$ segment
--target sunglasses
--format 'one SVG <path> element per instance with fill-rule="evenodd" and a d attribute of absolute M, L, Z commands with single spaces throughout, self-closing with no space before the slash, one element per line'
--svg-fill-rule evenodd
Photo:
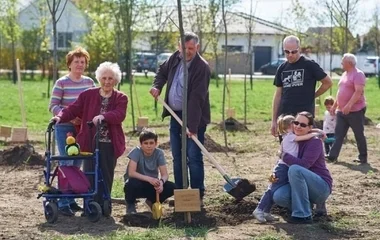
<path fill-rule="evenodd" d="M 298 49 L 295 50 L 290 50 L 292 51 L 288 50 L 285 50 L 283 51 L 287 54 L 291 54 L 289 53 L 294 54 L 298 53 Z"/>
<path fill-rule="evenodd" d="M 300 127 L 305 128 L 308 126 L 308 125 L 304 123 L 300 123 L 299 121 L 293 121 L 293 124 L 297 126 L 300 125 Z"/>

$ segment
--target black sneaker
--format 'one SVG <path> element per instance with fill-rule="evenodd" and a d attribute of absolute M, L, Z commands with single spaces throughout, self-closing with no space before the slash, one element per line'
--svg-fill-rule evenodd
<path fill-rule="evenodd" d="M 337 162 L 337 158 L 335 157 L 327 156 L 327 160 L 331 162 Z"/>
<path fill-rule="evenodd" d="M 132 214 L 136 214 L 136 212 L 137 214 L 136 209 L 134 202 L 133 204 L 127 204 L 127 209 L 126 214 L 128 215 Z"/>
<path fill-rule="evenodd" d="M 83 209 L 75 202 L 74 202 L 70 204 L 70 209 L 74 212 L 82 211 Z"/>
<path fill-rule="evenodd" d="M 311 217 L 311 216 L 304 218 L 295 217 L 291 216 L 291 217 L 287 219 L 287 222 L 293 224 L 312 224 L 313 222 L 312 218 Z"/>
<path fill-rule="evenodd" d="M 59 208 L 59 213 L 65 216 L 73 216 L 75 215 L 73 211 L 71 210 L 69 206 L 65 206 L 61 208 Z"/>

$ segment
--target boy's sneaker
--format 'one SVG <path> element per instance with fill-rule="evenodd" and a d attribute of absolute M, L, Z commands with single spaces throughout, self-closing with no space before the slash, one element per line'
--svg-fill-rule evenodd
<path fill-rule="evenodd" d="M 275 221 L 279 221 L 279 217 L 274 216 L 269 213 L 265 213 L 264 211 L 264 215 L 263 215 L 266 221 L 270 222 Z"/>
<path fill-rule="evenodd" d="M 264 212 L 261 210 L 257 208 L 253 211 L 252 215 L 261 223 L 265 223 L 267 221 L 264 215 Z"/>
<path fill-rule="evenodd" d="M 133 204 L 129 204 L 128 202 L 127 207 L 127 215 L 132 214 L 136 214 L 137 212 L 136 213 L 136 208 L 134 202 Z"/>

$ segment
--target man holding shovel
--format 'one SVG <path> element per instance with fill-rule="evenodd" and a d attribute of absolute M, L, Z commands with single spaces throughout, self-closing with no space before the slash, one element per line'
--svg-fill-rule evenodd
<path fill-rule="evenodd" d="M 186 52 L 186 56 L 182 55 L 182 47 L 179 42 L 179 50 L 172 54 L 164 63 L 160 65 L 155 78 L 150 93 L 156 99 L 161 93 L 162 88 L 167 84 L 165 96 L 165 101 L 174 111 L 178 116 L 182 117 L 182 103 L 183 99 L 182 95 L 184 70 L 181 63 L 182 58 L 185 57 L 187 63 L 188 79 L 187 99 L 188 103 L 187 115 L 189 134 L 196 136 L 201 143 L 204 144 L 204 137 L 207 124 L 210 123 L 210 111 L 209 94 L 208 90 L 210 79 L 210 69 L 206 60 L 202 58 L 198 52 L 199 48 L 199 38 L 195 33 L 187 32 L 184 36 Z M 187 161 L 190 174 L 190 187 L 200 189 L 200 195 L 202 201 L 205 189 L 204 184 L 204 165 L 201 150 L 190 137 L 187 141 Z M 173 167 L 175 182 L 177 188 L 183 188 L 181 158 L 181 126 L 174 117 L 171 117 L 170 126 L 170 141 L 173 160 Z M 162 116 L 164 118 L 171 114 L 164 108 Z"/>

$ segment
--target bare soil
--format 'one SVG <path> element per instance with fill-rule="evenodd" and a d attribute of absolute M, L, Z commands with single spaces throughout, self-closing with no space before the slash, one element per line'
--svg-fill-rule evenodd
<path fill-rule="evenodd" d="M 349 131 L 348 140 L 342 149 L 341 155 L 337 163 L 327 163 L 334 180 L 333 192 L 327 201 L 328 217 L 317 219 L 311 225 L 294 225 L 286 223 L 287 210 L 276 207 L 272 210 L 274 214 L 280 216 L 280 221 L 272 224 L 259 224 L 251 215 L 267 185 L 267 178 L 276 160 L 275 154 L 279 146 L 275 139 L 267 133 L 268 123 L 258 123 L 247 126 L 252 130 L 229 136 L 230 147 L 237 151 L 228 151 L 228 158 L 222 150 L 212 153 L 232 177 L 238 176 L 245 178 L 256 184 L 257 190 L 239 202 L 223 191 L 224 181 L 213 165 L 205 161 L 206 185 L 205 207 L 200 213 L 193 213 L 191 226 L 203 226 L 209 228 L 205 239 L 252 239 L 258 236 L 266 236 L 271 234 L 279 239 L 378 239 L 380 234 L 380 183 L 379 138 L 380 130 L 371 125 L 366 127 L 369 154 L 368 165 L 361 165 L 351 162 L 357 155 L 353 134 Z M 111 218 L 102 218 L 98 223 L 92 223 L 78 213 L 73 217 L 60 216 L 55 224 L 47 224 L 43 212 L 43 199 L 37 199 L 38 185 L 43 183 L 43 167 L 40 163 L 45 150 L 43 144 L 32 144 L 35 152 L 29 147 L 18 146 L 19 150 L 10 150 L 11 146 L 2 147 L 0 154 L 0 221 L 0 239 L 52 239 L 59 236 L 64 238 L 74 234 L 87 234 L 91 236 L 105 236 L 117 230 L 144 231 L 145 228 L 153 228 L 159 225 L 157 221 L 152 220 L 140 201 L 138 208 L 139 214 L 132 216 L 125 216 L 125 205 L 113 204 L 113 212 Z M 164 215 L 160 223 L 181 228 L 189 225 L 184 222 L 183 213 L 175 213 L 173 208 L 164 202 Z M 125 155 L 119 159 L 115 172 L 115 179 L 122 179 L 127 162 Z M 223 141 L 222 133 L 212 129 L 209 133 L 215 143 L 220 145 Z M 137 136 L 128 138 L 128 150 L 138 144 Z M 171 172 L 171 152 L 166 148 L 165 152 Z M 169 137 L 162 137 L 159 141 L 166 142 Z M 39 160 L 31 161 L 29 155 Z M 253 130 L 260 134 L 252 134 Z M 32 136 L 37 139 L 42 136 Z"/>

